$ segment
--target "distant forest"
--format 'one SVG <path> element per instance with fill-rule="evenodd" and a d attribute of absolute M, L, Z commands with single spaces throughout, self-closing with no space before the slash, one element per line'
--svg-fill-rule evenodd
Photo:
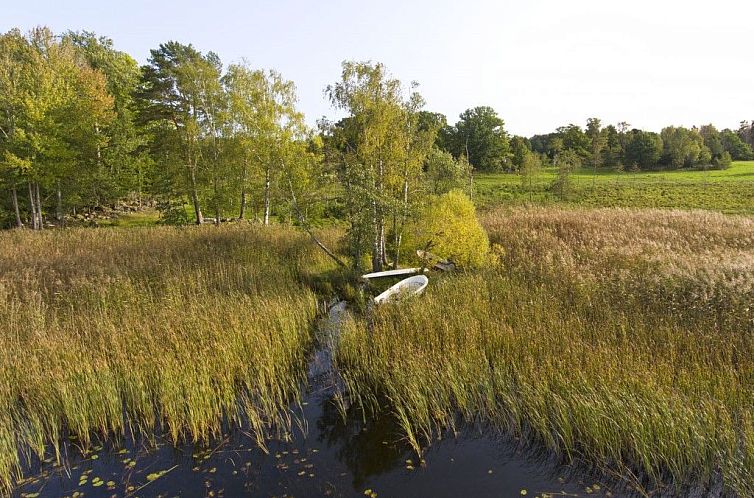
<path fill-rule="evenodd" d="M 246 64 L 223 65 L 218 55 L 170 40 L 151 51 L 147 64 L 140 67 L 133 57 L 116 49 L 111 39 L 86 32 L 67 32 L 58 36 L 45 27 L 26 33 L 13 29 L 0 38 L 0 227 L 44 228 L 104 207 L 126 206 L 135 209 L 147 202 L 159 209 L 164 223 L 184 223 L 254 218 L 268 224 L 271 216 L 298 221 L 337 214 L 359 206 L 355 199 L 339 198 L 335 190 L 363 184 L 381 195 L 382 215 L 402 204 L 407 209 L 410 183 L 438 194 L 463 185 L 471 172 L 507 172 L 536 171 L 543 165 L 619 170 L 727 168 L 733 160 L 754 160 L 754 122 L 742 121 L 737 129 L 718 130 L 710 124 L 691 128 L 668 126 L 659 133 L 633 128 L 627 123 L 605 125 L 594 117 L 583 127 L 571 123 L 548 134 L 528 137 L 510 136 L 501 117 L 491 107 L 475 107 L 462 113 L 455 124 L 449 124 L 446 116 L 424 110 L 424 102 L 414 88 L 404 100 L 401 82 L 389 78 L 380 64 L 344 62 L 342 80 L 325 90 L 335 108 L 347 110 L 351 116 L 335 122 L 324 120 L 315 128 L 308 127 L 298 109 L 294 84 L 275 71 L 253 68 Z M 371 100 L 356 89 L 372 85 L 380 99 Z M 378 173 L 367 173 L 367 158 L 380 166 Z M 394 190 L 389 199 L 383 193 Z"/>

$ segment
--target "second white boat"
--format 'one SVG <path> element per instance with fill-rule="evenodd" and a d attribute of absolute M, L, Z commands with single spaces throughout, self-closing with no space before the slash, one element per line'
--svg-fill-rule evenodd
<path fill-rule="evenodd" d="M 428 278 L 424 275 L 416 275 L 402 280 L 389 288 L 374 298 L 375 303 L 379 304 L 395 300 L 405 296 L 419 295 L 424 292 L 428 284 Z"/>

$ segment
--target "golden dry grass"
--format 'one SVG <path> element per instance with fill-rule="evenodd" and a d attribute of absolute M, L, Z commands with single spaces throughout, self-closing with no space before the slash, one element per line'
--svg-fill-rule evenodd
<path fill-rule="evenodd" d="M 164 430 L 174 439 L 204 439 L 218 432 L 223 421 L 248 423 L 262 445 L 270 431 L 286 430 L 289 420 L 288 404 L 297 393 L 305 374 L 305 356 L 311 342 L 310 325 L 316 311 L 315 295 L 299 282 L 303 269 L 327 264 L 303 236 L 289 229 L 245 226 L 224 227 L 75 230 L 35 233 L 23 231 L 0 233 L 0 372 L 0 489 L 9 489 L 27 452 L 43 455 L 66 435 L 74 435 L 86 445 L 93 434 L 113 435 Z"/>
<path fill-rule="evenodd" d="M 337 357 L 350 395 L 368 410 L 388 409 L 400 419 L 405 435 L 418 450 L 444 428 L 455 426 L 459 413 L 465 421 L 480 421 L 536 442 L 568 460 L 584 460 L 624 476 L 638 475 L 644 484 L 708 485 L 722 478 L 726 489 L 746 496 L 754 493 L 754 326 L 752 322 L 754 223 L 750 218 L 695 212 L 648 210 L 565 210 L 541 208 L 500 210 L 483 216 L 491 241 L 505 248 L 502 264 L 482 272 L 434 280 L 425 297 L 398 305 L 377 308 L 372 329 L 358 319 L 347 322 Z"/>

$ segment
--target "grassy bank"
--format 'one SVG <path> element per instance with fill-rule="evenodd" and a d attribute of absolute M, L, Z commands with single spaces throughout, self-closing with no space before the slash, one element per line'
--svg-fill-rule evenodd
<path fill-rule="evenodd" d="M 293 230 L 236 225 L 216 227 L 122 229 L 0 233 L 0 370 L 0 491 L 10 486 L 26 453 L 43 454 L 63 438 L 74 435 L 85 448 L 93 434 L 118 435 L 138 430 L 150 434 L 158 427 L 174 438 L 204 439 L 217 432 L 224 417 L 230 421 L 246 420 L 261 443 L 272 430 L 285 429 L 289 422 L 287 408 L 305 374 L 305 354 L 311 343 L 310 324 L 316 312 L 315 295 L 300 283 L 303 272 L 328 266 L 318 250 L 303 236 Z"/>
<path fill-rule="evenodd" d="M 729 213 L 754 214 L 754 161 L 738 161 L 726 170 L 690 171 L 625 172 L 601 171 L 595 176 L 590 169 L 582 169 L 572 173 L 572 188 L 567 203 L 574 205 L 594 207 L 624 207 L 702 209 L 715 210 Z M 528 203 L 547 204 L 563 203 L 556 192 L 549 188 L 556 177 L 556 168 L 546 168 L 533 179 L 531 187 L 522 184 L 521 176 L 514 174 L 480 174 L 475 176 L 475 202 L 482 207 Z"/>
<path fill-rule="evenodd" d="M 754 492 L 754 342 L 751 303 L 754 299 L 754 220 L 707 213 L 647 210 L 561 210 L 540 208 L 503 210 L 488 213 L 484 219 L 492 241 L 506 248 L 503 264 L 479 273 L 435 279 L 424 298 L 401 305 L 377 308 L 372 332 L 360 320 L 347 323 L 338 356 L 351 395 L 369 410 L 390 410 L 401 420 L 404 432 L 417 449 L 459 419 L 488 423 L 546 447 L 568 460 L 582 460 L 657 485 L 662 482 L 710 484 L 722 478 L 727 489 L 748 495 Z"/>

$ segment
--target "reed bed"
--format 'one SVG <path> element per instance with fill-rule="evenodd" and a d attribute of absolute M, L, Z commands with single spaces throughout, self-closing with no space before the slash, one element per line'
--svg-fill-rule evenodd
<path fill-rule="evenodd" d="M 317 310 L 315 295 L 300 283 L 308 268 L 317 268 L 327 264 L 307 239 L 292 230 L 237 225 L 224 227 L 75 230 L 51 231 L 45 233 L 9 232 L 0 234 L 0 390 L 0 492 L 9 490 L 27 458 L 49 456 L 64 438 L 74 437 L 85 450 L 93 437 L 121 437 L 125 435 L 166 433 L 174 440 L 206 440 L 219 433 L 224 424 L 244 424 L 262 445 L 271 432 L 286 431 L 290 423 L 288 407 L 304 380 L 306 355 L 311 343 L 310 326 Z"/>
<path fill-rule="evenodd" d="M 390 410 L 400 422 L 403 432 L 417 450 L 461 421 L 488 424 L 555 453 L 567 461 L 583 461 L 657 489 L 665 485 L 678 494 L 693 487 L 723 485 L 728 494 L 754 495 L 754 326 L 752 322 L 754 225 L 751 219 L 706 213 L 650 210 L 564 210 L 542 208 L 500 210 L 483 216 L 491 241 L 504 247 L 502 263 L 482 272 L 435 279 L 424 298 L 375 308 L 371 327 L 355 318 L 345 323 L 337 358 L 349 395 L 368 411 Z"/>

